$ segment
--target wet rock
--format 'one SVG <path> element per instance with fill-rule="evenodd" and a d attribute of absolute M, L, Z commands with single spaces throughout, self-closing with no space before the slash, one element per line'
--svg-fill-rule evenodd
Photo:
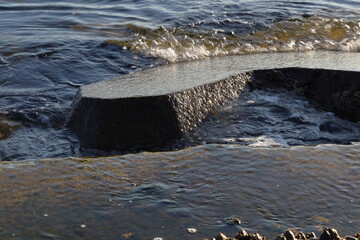
<path fill-rule="evenodd" d="M 187 229 L 188 233 L 195 234 L 197 231 L 197 229 L 195 228 L 189 228 Z"/>
<path fill-rule="evenodd" d="M 214 239 L 217 240 L 227 240 L 228 239 L 227 236 L 220 232 L 216 238 Z"/>
<path fill-rule="evenodd" d="M 240 240 L 244 240 L 248 237 L 248 233 L 243 229 L 239 231 L 235 237 L 236 239 Z"/>
<path fill-rule="evenodd" d="M 295 68 L 282 68 L 284 69 L 260 70 L 254 71 L 253 78 L 251 83 L 254 88 L 261 88 L 263 89 L 268 87 L 275 88 L 286 88 L 294 91 L 299 94 L 304 95 L 326 109 L 332 111 L 337 115 L 356 122 L 360 120 L 360 111 L 358 111 L 360 104 L 360 72 L 352 71 L 331 70 L 319 69 Z"/>
<path fill-rule="evenodd" d="M 285 88 L 305 96 L 327 110 L 332 111 L 337 115 L 352 121 L 360 121 L 360 72 L 317 69 L 295 68 L 289 68 L 252 71 L 221 79 L 209 79 L 205 81 L 203 76 L 197 76 L 203 79 L 201 85 L 192 74 L 185 74 L 189 69 L 178 71 L 168 66 L 142 71 L 120 78 L 82 86 L 74 99 L 69 116 L 66 121 L 69 128 L 77 134 L 82 144 L 91 147 L 106 149 L 135 149 L 146 150 L 165 145 L 170 141 L 184 136 L 190 131 L 196 128 L 207 115 L 215 108 L 231 100 L 235 99 L 246 89 Z M 327 124 L 320 126 L 323 131 L 337 131 L 336 125 Z M 188 77 L 179 78 L 183 75 Z"/>
<path fill-rule="evenodd" d="M 87 146 L 105 149 L 121 149 L 138 148 L 159 146 L 168 144 L 169 140 L 175 139 L 183 136 L 196 127 L 209 113 L 212 109 L 238 97 L 245 87 L 251 73 L 241 74 L 223 79 L 213 79 L 210 83 L 199 85 L 194 78 L 193 85 L 188 87 L 181 85 L 174 87 L 170 84 L 152 84 L 146 78 L 158 81 L 174 69 L 165 68 L 159 73 L 155 73 L 153 69 L 146 70 L 117 79 L 99 82 L 81 87 L 73 102 L 67 122 L 67 126 L 78 135 L 81 143 Z M 150 91 L 143 90 L 147 88 L 155 88 Z M 181 79 L 188 82 L 192 80 Z M 178 82 L 179 79 L 171 79 Z"/>
<path fill-rule="evenodd" d="M 302 232 L 300 232 L 294 237 L 297 239 L 302 240 L 306 240 L 307 239 L 306 235 Z"/>
<path fill-rule="evenodd" d="M 287 230 L 284 234 L 284 236 L 286 239 L 287 240 L 296 240 L 294 233 L 290 230 Z"/>
<path fill-rule="evenodd" d="M 220 233 L 217 237 L 212 239 L 213 240 L 266 240 L 266 238 L 262 236 L 258 233 L 248 233 L 243 229 L 236 234 L 235 238 L 227 237 L 224 234 Z M 329 228 L 325 228 L 319 239 L 320 240 L 360 240 L 360 234 L 356 234 L 353 236 L 347 236 L 343 238 L 340 237 L 336 229 Z M 291 230 L 287 230 L 287 231 L 279 235 L 276 239 L 277 240 L 290 240 L 288 239 L 298 240 L 317 239 L 315 233 L 311 232 L 306 234 L 299 232 L 295 235 Z"/>
<path fill-rule="evenodd" d="M 249 240 L 265 240 L 265 237 L 262 236 L 258 233 L 250 233 L 249 236 Z"/>
<path fill-rule="evenodd" d="M 316 239 L 317 238 L 315 233 L 313 232 L 309 233 L 307 233 L 306 236 L 307 239 Z"/>
<path fill-rule="evenodd" d="M 239 225 L 241 224 L 241 220 L 239 218 L 235 217 L 228 217 L 230 218 L 225 218 L 225 223 L 229 225 Z"/>
<path fill-rule="evenodd" d="M 345 240 L 357 240 L 359 239 L 353 236 L 345 236 Z"/>
<path fill-rule="evenodd" d="M 322 240 L 340 240 L 341 238 L 338 233 L 336 229 L 330 228 L 325 228 L 319 239 Z"/>
<path fill-rule="evenodd" d="M 285 236 L 283 235 L 285 234 L 281 234 L 274 240 L 287 240 Z"/>
<path fill-rule="evenodd" d="M 9 137 L 14 130 L 18 129 L 21 125 L 19 122 L 14 121 L 8 116 L 4 113 L 0 112 L 0 140 L 2 140 Z"/>

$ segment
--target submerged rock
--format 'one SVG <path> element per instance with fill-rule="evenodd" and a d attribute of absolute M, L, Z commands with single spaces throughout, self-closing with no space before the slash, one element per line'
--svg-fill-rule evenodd
<path fill-rule="evenodd" d="M 239 218 L 235 217 L 229 217 L 224 219 L 226 224 L 231 225 L 239 225 L 241 224 L 241 220 Z"/>
<path fill-rule="evenodd" d="M 265 88 L 267 87 L 276 88 L 280 87 L 295 91 L 297 93 L 305 96 L 319 104 L 321 106 L 333 112 L 339 116 L 343 117 L 352 121 L 360 121 L 360 111 L 358 111 L 360 104 L 360 72 L 352 71 L 331 70 L 321 69 L 293 68 L 282 68 L 284 69 L 261 70 L 255 70 L 254 72 L 252 84 L 254 88 Z"/>
<path fill-rule="evenodd" d="M 0 111 L 0 140 L 4 139 L 10 136 L 12 132 L 21 126 L 21 124 L 17 122 L 12 120 L 4 113 L 1 113 Z"/>

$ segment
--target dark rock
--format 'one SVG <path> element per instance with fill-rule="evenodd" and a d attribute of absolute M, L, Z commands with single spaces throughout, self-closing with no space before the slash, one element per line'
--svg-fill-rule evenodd
<path fill-rule="evenodd" d="M 325 228 L 319 239 L 322 240 L 340 240 L 341 238 L 338 234 L 338 233 L 336 229 L 329 228 Z"/>
<path fill-rule="evenodd" d="M 315 239 L 316 238 L 316 234 L 313 232 L 309 233 L 307 233 L 306 236 L 307 239 Z"/>
<path fill-rule="evenodd" d="M 355 238 L 354 236 L 345 236 L 345 240 L 356 240 L 359 238 Z"/>
<path fill-rule="evenodd" d="M 241 220 L 239 218 L 235 217 L 230 217 L 225 219 L 225 223 L 229 225 L 239 225 L 241 224 Z"/>
<path fill-rule="evenodd" d="M 283 235 L 285 234 L 281 234 L 275 239 L 278 240 L 287 240 L 285 236 Z"/>
<path fill-rule="evenodd" d="M 295 68 L 282 68 L 284 69 L 260 70 L 254 71 L 254 77 L 252 82 L 253 88 L 265 88 L 269 87 L 274 88 L 280 87 L 292 90 L 313 100 L 323 107 L 333 112 L 339 116 L 346 118 L 352 121 L 360 121 L 360 111 L 358 111 L 360 104 L 360 72 L 352 71 L 331 70 L 319 69 Z"/>
<path fill-rule="evenodd" d="M 13 120 L 9 118 L 9 116 L 4 113 L 0 112 L 0 140 L 4 139 L 9 137 L 13 131 L 17 129 L 21 126 L 20 123 Z"/>
<path fill-rule="evenodd" d="M 235 237 L 235 239 L 242 240 L 246 240 L 247 236 L 248 238 L 248 233 L 243 229 L 239 231 Z"/>
<path fill-rule="evenodd" d="M 170 140 L 183 136 L 193 129 L 207 116 L 211 109 L 225 103 L 238 97 L 245 87 L 251 74 L 247 73 L 228 78 L 207 84 L 193 87 L 188 89 L 180 89 L 175 92 L 170 92 L 164 91 L 162 95 L 157 95 L 157 93 L 139 96 L 137 92 L 129 93 L 130 89 L 121 89 L 118 85 L 122 85 L 116 81 L 124 81 L 121 79 L 110 81 L 105 81 L 81 87 L 72 105 L 72 109 L 67 122 L 68 127 L 76 133 L 83 144 L 89 146 L 99 148 L 127 148 L 137 146 L 150 146 L 163 144 Z"/>
<path fill-rule="evenodd" d="M 251 233 L 250 235 L 249 233 L 250 239 L 251 240 L 265 240 L 266 238 L 262 236 L 258 233 Z"/>
<path fill-rule="evenodd" d="M 77 134 L 82 144 L 92 147 L 125 149 L 160 146 L 166 144 L 171 140 L 182 137 L 198 126 L 203 119 L 215 108 L 229 101 L 237 98 L 247 87 L 256 89 L 271 88 L 285 88 L 306 96 L 327 110 L 332 111 L 339 116 L 352 121 L 360 121 L 360 72 L 317 69 L 291 68 L 264 70 L 257 70 L 225 78 L 205 80 L 203 76 L 197 76 L 203 80 L 199 82 L 191 74 L 179 81 L 182 73 L 172 75 L 170 67 L 159 70 L 161 74 L 151 70 L 146 70 L 118 79 L 100 82 L 81 87 L 72 105 L 72 109 L 67 121 L 67 126 Z M 324 131 L 336 131 L 335 127 L 330 124 L 321 126 Z M 158 80 L 170 76 L 177 79 L 171 79 L 165 84 Z M 184 79 L 184 84 L 179 83 L 172 85 L 170 80 L 180 82 Z"/>
<path fill-rule="evenodd" d="M 286 239 L 287 240 L 296 240 L 294 233 L 290 230 L 287 230 L 284 234 L 284 235 Z"/>
<path fill-rule="evenodd" d="M 236 234 L 235 238 L 227 237 L 224 234 L 220 233 L 217 237 L 212 239 L 213 240 L 266 240 L 266 238 L 262 236 L 258 233 L 248 233 L 243 229 Z M 360 238 L 360 234 L 356 234 L 353 236 L 347 236 L 343 238 L 340 237 L 336 229 L 329 228 L 325 228 L 319 239 L 320 240 L 359 240 Z M 277 240 L 285 240 L 292 239 L 299 240 L 316 239 L 316 236 L 314 232 L 305 234 L 301 232 L 297 232 L 296 237 L 294 234 L 291 230 L 288 230 L 284 233 L 279 235 L 276 239 Z"/>
<path fill-rule="evenodd" d="M 295 237 L 296 239 L 300 239 L 305 240 L 307 239 L 306 235 L 302 232 L 299 232 Z"/>
<path fill-rule="evenodd" d="M 217 237 L 214 239 L 219 240 L 227 240 L 228 239 L 227 236 L 222 233 L 219 233 Z"/>

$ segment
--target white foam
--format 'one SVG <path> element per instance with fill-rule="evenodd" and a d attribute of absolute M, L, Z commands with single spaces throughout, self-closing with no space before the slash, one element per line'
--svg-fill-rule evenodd
<path fill-rule="evenodd" d="M 125 42 L 131 50 L 151 57 L 161 58 L 171 62 L 176 62 L 202 59 L 215 56 L 234 55 L 275 52 L 295 52 L 300 51 L 323 50 L 348 51 L 355 52 L 360 50 L 360 20 L 344 20 L 333 18 L 327 18 L 315 17 L 307 20 L 285 21 L 275 23 L 264 30 L 260 30 L 250 34 L 236 34 L 234 33 L 230 36 L 224 36 L 224 29 L 215 29 L 209 33 L 199 32 L 197 28 L 193 29 L 194 25 L 189 25 L 185 32 L 178 31 L 177 29 L 167 29 L 164 27 L 154 30 L 144 31 L 143 35 L 138 35 L 135 39 Z"/>
<path fill-rule="evenodd" d="M 258 136 L 260 137 L 250 138 L 240 138 L 239 140 L 243 141 L 248 143 L 248 146 L 253 147 L 275 147 L 273 146 L 280 147 L 287 147 L 289 146 L 287 142 L 280 136 Z"/>

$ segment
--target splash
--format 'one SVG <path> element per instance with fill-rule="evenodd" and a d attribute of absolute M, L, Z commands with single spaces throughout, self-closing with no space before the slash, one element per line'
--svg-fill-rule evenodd
<path fill-rule="evenodd" d="M 263 29 L 256 30 L 246 33 L 235 33 L 236 29 L 227 28 L 227 24 L 232 26 L 237 23 L 242 26 L 246 23 L 228 19 L 221 23 L 224 27 L 220 29 L 213 28 L 203 29 L 201 27 L 202 23 L 188 25 L 184 27 L 168 28 L 163 27 L 153 30 L 141 28 L 132 28 L 134 34 L 132 39 L 123 41 L 108 40 L 108 44 L 118 44 L 124 48 L 129 49 L 134 52 L 142 54 L 146 56 L 165 59 L 169 62 L 176 62 L 193 60 L 216 56 L 249 54 L 275 52 L 285 52 L 318 50 L 349 51 L 353 52 L 360 51 L 360 19 L 347 19 L 319 17 L 309 17 L 307 18 L 291 18 L 285 21 L 276 22 Z"/>

